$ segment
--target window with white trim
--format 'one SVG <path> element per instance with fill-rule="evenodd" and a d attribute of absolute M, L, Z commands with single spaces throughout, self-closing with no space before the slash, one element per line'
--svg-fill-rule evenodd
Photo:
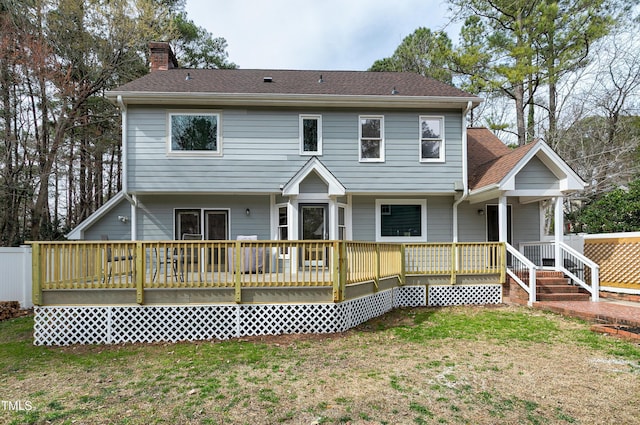
<path fill-rule="evenodd" d="M 300 155 L 322 155 L 322 120 L 321 115 L 300 115 Z"/>
<path fill-rule="evenodd" d="M 168 115 L 168 152 L 172 154 L 203 154 L 217 156 L 221 155 L 222 151 L 220 132 L 220 114 L 208 112 L 170 112 Z"/>
<path fill-rule="evenodd" d="M 376 241 L 426 241 L 426 200 L 406 199 L 384 199 L 380 200 L 376 200 Z"/>
<path fill-rule="evenodd" d="M 420 116 L 419 122 L 420 124 L 420 162 L 441 162 L 445 161 L 444 128 L 444 118 L 436 116 Z"/>
<path fill-rule="evenodd" d="M 385 155 L 384 140 L 384 120 L 383 116 L 359 116 L 359 162 L 384 162 Z"/>
<path fill-rule="evenodd" d="M 277 239 L 280 240 L 285 240 L 285 241 L 289 239 L 288 234 L 288 209 L 286 204 L 277 205 L 278 217 L 278 228 Z M 278 251 L 280 258 L 288 258 L 288 247 L 284 246 L 281 246 Z"/>

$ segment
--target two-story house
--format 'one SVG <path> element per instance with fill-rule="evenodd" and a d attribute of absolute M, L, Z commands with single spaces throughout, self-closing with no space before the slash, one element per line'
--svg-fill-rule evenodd
<path fill-rule="evenodd" d="M 207 240 L 234 239 L 239 235 L 254 235 L 259 239 L 337 239 L 398 242 L 481 241 L 503 240 L 514 244 L 541 239 L 542 220 L 539 200 L 557 198 L 584 188 L 584 183 L 543 141 L 512 151 L 485 129 L 467 127 L 467 115 L 482 99 L 440 82 L 411 73 L 271 70 L 207 70 L 179 69 L 167 43 L 152 43 L 152 72 L 107 94 L 122 110 L 123 191 L 68 235 L 70 239 L 97 239 L 106 234 L 110 239 L 153 240 L 182 239 L 185 234 L 198 234 Z"/>
<path fill-rule="evenodd" d="M 531 303 L 536 300 L 536 272 L 544 266 L 563 272 L 597 297 L 597 271 L 588 270 L 584 258 L 563 245 L 563 196 L 585 188 L 585 184 L 543 140 L 510 150 L 486 128 L 467 128 L 467 114 L 483 100 L 448 85 L 413 73 L 273 70 L 199 70 L 178 68 L 168 43 L 151 43 L 151 73 L 106 94 L 122 110 L 123 190 L 67 235 L 78 242 L 34 243 L 34 294 L 38 344 L 175 340 L 290 332 L 331 332 L 348 328 L 397 306 L 500 302 L 507 275 L 522 288 Z M 542 201 L 553 200 L 555 243 L 541 243 L 544 218 Z"/>

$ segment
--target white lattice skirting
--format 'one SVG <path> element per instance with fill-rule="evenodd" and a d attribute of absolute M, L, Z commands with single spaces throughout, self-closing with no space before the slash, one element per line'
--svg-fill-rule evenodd
<path fill-rule="evenodd" d="M 244 336 L 302 333 L 332 333 L 344 331 L 385 313 L 393 308 L 423 306 L 427 304 L 426 290 L 425 286 L 404 286 L 340 303 L 238 305 L 234 304 L 214 305 L 134 306 L 61 306 L 35 307 L 34 345 L 104 344 L 192 340 L 225 339 Z M 477 302 L 488 298 L 474 297 Z"/>

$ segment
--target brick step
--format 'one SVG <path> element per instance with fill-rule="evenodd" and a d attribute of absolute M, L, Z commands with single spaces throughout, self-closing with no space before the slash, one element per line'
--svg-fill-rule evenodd
<path fill-rule="evenodd" d="M 536 277 L 536 282 L 540 285 L 569 285 L 570 280 L 564 277 Z"/>
<path fill-rule="evenodd" d="M 537 293 L 579 293 L 583 292 L 580 287 L 574 285 L 562 284 L 537 284 L 536 289 Z"/>
<path fill-rule="evenodd" d="M 545 270 L 537 270 L 536 273 L 536 277 L 539 278 L 555 278 L 553 277 L 563 278 L 565 277 L 563 273 L 562 272 Z"/>
<path fill-rule="evenodd" d="M 536 295 L 537 301 L 589 301 L 591 296 L 587 293 L 541 293 Z"/>

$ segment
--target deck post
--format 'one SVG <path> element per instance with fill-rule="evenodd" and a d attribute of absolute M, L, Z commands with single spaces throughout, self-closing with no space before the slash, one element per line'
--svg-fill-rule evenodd
<path fill-rule="evenodd" d="M 457 261 L 457 243 L 453 242 L 451 245 L 451 262 L 450 266 L 451 270 L 450 285 L 454 285 L 456 281 Z"/>
<path fill-rule="evenodd" d="M 333 254 L 335 259 L 333 270 L 333 302 L 339 302 L 344 301 L 346 281 L 346 244 L 342 241 L 336 241 L 333 245 Z"/>
<path fill-rule="evenodd" d="M 140 305 L 144 305 L 144 285 L 146 278 L 145 261 L 145 256 L 143 244 L 141 241 L 136 242 L 135 255 L 135 269 L 133 275 L 135 280 L 136 286 L 136 303 Z"/>
<path fill-rule="evenodd" d="M 375 245 L 375 268 L 376 272 L 374 280 L 374 293 L 377 293 L 379 290 L 380 274 L 381 276 L 380 269 L 380 246 L 377 242 Z"/>
<path fill-rule="evenodd" d="M 235 298 L 235 302 L 239 304 L 242 299 L 241 295 L 242 285 L 241 262 L 242 251 L 241 248 L 241 241 L 237 240 L 235 244 L 234 251 L 235 251 L 233 256 L 234 260 L 234 265 L 233 263 L 234 271 L 234 278 Z"/>
<path fill-rule="evenodd" d="M 32 301 L 34 305 L 38 306 L 42 305 L 42 275 L 41 270 L 42 265 L 41 256 L 41 246 L 37 241 L 32 244 Z"/>
<path fill-rule="evenodd" d="M 400 245 L 400 259 L 401 263 L 400 268 L 401 272 L 400 277 L 400 284 L 403 285 L 405 284 L 406 280 L 405 281 L 406 275 L 406 243 L 405 245 L 404 243 Z"/>

